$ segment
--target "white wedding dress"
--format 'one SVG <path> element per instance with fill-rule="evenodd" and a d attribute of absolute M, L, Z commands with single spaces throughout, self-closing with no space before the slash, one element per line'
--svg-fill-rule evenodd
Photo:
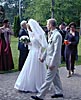
<path fill-rule="evenodd" d="M 33 37 L 32 36 L 31 41 L 32 45 L 29 52 L 28 56 L 20 73 L 15 84 L 14 88 L 15 88 L 22 91 L 38 92 L 39 92 L 39 90 L 42 84 L 44 83 L 45 79 L 46 71 L 46 67 L 45 63 L 42 63 L 39 61 L 40 51 L 41 46 L 39 42 Z"/>

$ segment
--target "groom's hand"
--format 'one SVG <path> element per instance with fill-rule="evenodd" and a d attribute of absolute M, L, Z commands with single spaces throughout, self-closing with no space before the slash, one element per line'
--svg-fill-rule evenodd
<path fill-rule="evenodd" d="M 54 66 L 49 66 L 49 69 L 52 71 L 54 68 Z"/>
<path fill-rule="evenodd" d="M 40 62 L 43 62 L 44 60 L 40 58 L 39 57 Z"/>

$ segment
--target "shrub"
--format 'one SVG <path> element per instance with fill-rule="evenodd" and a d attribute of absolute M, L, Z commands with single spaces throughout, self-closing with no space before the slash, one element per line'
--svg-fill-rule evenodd
<path fill-rule="evenodd" d="M 19 16 L 15 16 L 14 18 L 14 22 L 13 29 L 15 38 L 16 37 L 18 37 L 18 35 L 20 28 L 20 20 Z"/>

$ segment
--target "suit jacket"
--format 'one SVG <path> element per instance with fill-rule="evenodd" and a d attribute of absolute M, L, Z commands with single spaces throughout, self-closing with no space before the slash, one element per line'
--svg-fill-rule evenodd
<path fill-rule="evenodd" d="M 26 51 L 28 50 L 28 46 L 26 44 L 26 48 L 22 42 L 18 41 L 18 50 L 25 51 Z M 27 31 L 25 29 L 21 28 L 19 32 L 19 33 L 18 37 L 20 38 L 22 36 L 29 36 Z"/>
<path fill-rule="evenodd" d="M 72 34 L 68 33 L 67 34 L 65 38 L 65 40 L 67 40 L 71 42 L 71 44 L 65 46 L 65 52 L 68 52 L 68 54 L 72 53 L 72 54 L 76 55 L 77 51 L 77 47 L 79 42 L 79 34 L 76 30 L 75 35 L 74 37 Z"/>
<path fill-rule="evenodd" d="M 46 59 L 46 63 L 48 66 L 52 66 L 56 67 L 59 66 L 60 62 L 61 64 L 61 49 L 62 41 L 62 37 L 58 30 L 56 28 L 54 31 L 53 29 L 51 36 L 48 40 L 48 46 L 45 52 L 43 53 L 42 58 L 43 60 Z"/>
<path fill-rule="evenodd" d="M 66 35 L 66 31 L 64 30 L 59 30 L 60 33 L 62 37 L 62 46 L 64 44 L 64 40 Z"/>

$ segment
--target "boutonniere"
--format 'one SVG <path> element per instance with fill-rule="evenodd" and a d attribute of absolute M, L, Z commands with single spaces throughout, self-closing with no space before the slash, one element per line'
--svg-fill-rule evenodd
<path fill-rule="evenodd" d="M 52 43 L 52 39 L 51 38 L 48 42 L 50 45 Z"/>

